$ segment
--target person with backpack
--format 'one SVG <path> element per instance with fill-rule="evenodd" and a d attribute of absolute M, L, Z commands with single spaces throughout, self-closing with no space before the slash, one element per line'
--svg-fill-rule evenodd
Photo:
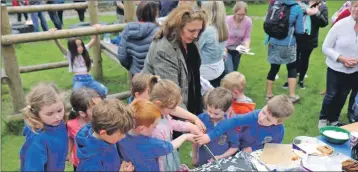
<path fill-rule="evenodd" d="M 305 89 L 304 81 L 309 65 L 309 58 L 314 48 L 318 47 L 318 41 L 319 29 L 327 26 L 329 22 L 328 15 L 328 9 L 325 3 L 320 0 L 304 0 L 299 3 L 304 11 L 304 30 L 305 30 L 304 34 L 296 36 L 297 42 L 297 57 L 296 62 L 297 72 L 299 80 L 298 79 L 298 84 L 301 89 Z M 287 81 L 283 86 L 283 88 L 288 88 L 288 83 Z"/>
<path fill-rule="evenodd" d="M 282 64 L 286 64 L 288 72 L 289 95 L 293 103 L 296 103 L 301 98 L 295 94 L 296 78 L 297 73 L 296 70 L 296 37 L 295 35 L 304 33 L 303 17 L 303 13 L 302 9 L 298 3 L 294 0 L 283 0 L 281 1 L 275 1 L 269 10 L 264 23 L 264 29 L 267 35 L 266 43 L 268 43 L 268 55 L 267 60 L 271 66 L 269 73 L 268 71 L 266 86 L 266 101 L 273 97 L 272 89 L 276 74 L 279 72 L 280 66 Z"/>

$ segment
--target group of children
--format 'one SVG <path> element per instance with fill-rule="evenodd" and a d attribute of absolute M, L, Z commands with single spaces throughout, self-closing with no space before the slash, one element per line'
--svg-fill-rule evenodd
<path fill-rule="evenodd" d="M 42 83 L 34 87 L 27 97 L 27 107 L 23 110 L 25 122 L 24 133 L 26 139 L 20 151 L 21 171 L 63 171 L 65 167 L 65 162 L 70 161 L 73 165 L 75 171 L 180 171 L 189 169 L 186 165 L 181 164 L 177 149 L 186 141 L 193 142 L 192 156 L 194 165 L 200 166 L 210 161 L 211 157 L 200 145 L 205 144 L 210 148 L 218 159 L 232 156 L 238 151 L 245 151 L 249 152 L 263 148 L 264 144 L 270 142 L 279 143 L 283 140 L 284 131 L 282 122 L 292 114 L 294 109 L 289 97 L 283 95 L 272 98 L 263 109 L 254 111 L 255 105 L 244 93 L 246 82 L 244 75 L 238 72 L 233 72 L 226 75 L 222 81 L 220 87 L 208 91 L 204 97 L 206 108 L 204 113 L 197 116 L 186 111 L 178 106 L 181 102 L 181 90 L 174 82 L 157 77 L 150 74 L 138 73 L 132 78 L 132 92 L 133 100 L 127 105 L 116 99 L 104 99 L 97 91 L 84 87 L 73 90 L 69 100 L 72 107 L 70 115 L 66 115 L 66 111 L 64 96 L 54 85 Z M 184 132 L 177 138 L 173 139 L 173 131 Z M 171 115 L 184 119 L 185 120 L 174 120 Z"/>

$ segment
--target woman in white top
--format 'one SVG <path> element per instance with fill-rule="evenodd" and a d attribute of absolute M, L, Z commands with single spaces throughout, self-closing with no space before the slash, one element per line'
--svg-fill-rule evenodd
<path fill-rule="evenodd" d="M 92 76 L 90 72 L 91 66 L 92 66 L 92 62 L 89 55 L 89 50 L 94 44 L 98 36 L 93 36 L 88 44 L 84 45 L 83 41 L 79 38 L 74 38 L 68 39 L 67 45 L 69 49 L 65 49 L 56 38 L 55 41 L 56 44 L 65 56 L 69 63 L 69 72 L 72 72 L 74 74 L 73 83 L 73 90 L 83 87 L 90 88 L 96 90 L 104 99 L 107 95 L 108 89 L 102 84 L 96 81 Z M 93 26 L 97 29 L 101 26 L 97 24 Z M 56 31 L 56 29 L 51 29 L 51 31 Z"/>
<path fill-rule="evenodd" d="M 328 33 L 323 44 L 323 52 L 326 56 L 326 63 L 328 67 L 327 72 L 327 79 L 326 84 L 327 92 L 323 101 L 318 128 L 328 125 L 338 126 L 343 124 L 338 121 L 342 109 L 349 93 L 352 89 L 356 91 L 358 87 L 358 11 L 358 1 L 353 1 L 351 8 L 351 16 L 345 18 L 335 24 Z M 353 101 L 349 103 L 353 104 Z"/>
<path fill-rule="evenodd" d="M 224 70 L 225 66 L 223 58 L 224 51 L 228 37 L 228 27 L 226 23 L 226 13 L 225 6 L 223 1 L 209 1 L 203 5 L 203 10 L 207 13 L 208 19 L 207 27 L 206 27 L 199 40 L 199 48 L 201 56 L 200 74 L 204 79 L 209 80 L 212 86 L 216 87 L 220 86 L 220 82 L 225 74 Z"/>

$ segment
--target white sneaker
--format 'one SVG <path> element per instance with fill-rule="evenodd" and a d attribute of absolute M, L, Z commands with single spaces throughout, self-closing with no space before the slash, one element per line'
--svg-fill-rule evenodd
<path fill-rule="evenodd" d="M 320 128 L 324 127 L 328 125 L 328 121 L 326 120 L 319 120 L 318 125 L 318 129 L 322 129 Z"/>
<path fill-rule="evenodd" d="M 279 75 L 278 74 L 275 76 L 275 80 L 279 79 Z"/>
<path fill-rule="evenodd" d="M 306 74 L 304 78 L 308 78 L 308 74 L 307 76 Z"/>

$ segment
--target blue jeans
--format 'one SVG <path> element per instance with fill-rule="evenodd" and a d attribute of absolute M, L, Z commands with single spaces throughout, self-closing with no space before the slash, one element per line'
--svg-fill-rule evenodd
<path fill-rule="evenodd" d="M 35 32 L 40 32 L 39 24 L 39 20 L 40 20 L 43 31 L 48 31 L 48 26 L 43 12 L 34 12 L 36 13 L 31 13 L 31 17 L 33 24 Z"/>
<path fill-rule="evenodd" d="M 238 71 L 239 66 L 241 57 L 241 55 L 238 51 L 234 50 L 228 50 L 226 59 L 225 64 L 225 73 L 227 74 L 234 71 Z"/>
<path fill-rule="evenodd" d="M 338 121 L 342 109 L 345 103 L 349 93 L 351 90 L 357 88 L 358 72 L 357 72 L 350 74 L 343 73 L 335 71 L 329 68 L 328 67 L 327 72 L 326 85 L 327 91 L 324 98 L 320 114 L 320 120 L 325 119 L 329 121 L 329 122 L 333 122 Z"/>
<path fill-rule="evenodd" d="M 96 91 L 104 98 L 107 96 L 108 91 L 107 87 L 106 87 L 102 84 L 98 82 L 89 74 L 84 74 L 82 75 L 75 75 L 73 79 L 73 90 L 84 87 L 90 88 Z"/>

